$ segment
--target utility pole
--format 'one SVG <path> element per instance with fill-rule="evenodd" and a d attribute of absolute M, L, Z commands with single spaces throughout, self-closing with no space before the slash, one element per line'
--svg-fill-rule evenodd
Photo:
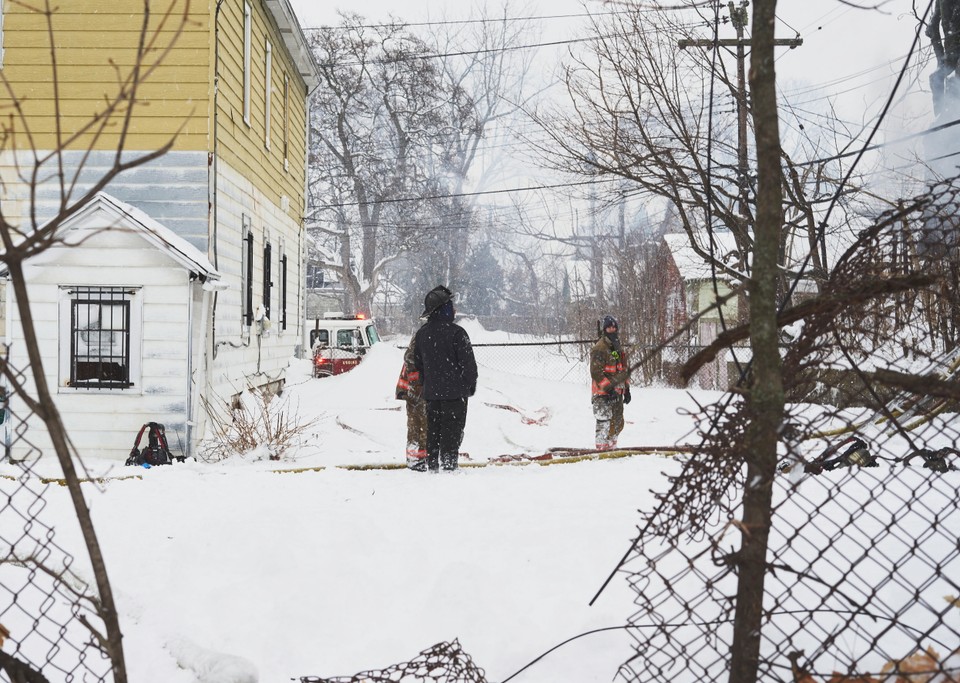
<path fill-rule="evenodd" d="M 749 186 L 748 177 L 747 120 L 748 112 L 745 61 L 746 63 L 746 49 L 752 42 L 743 36 L 749 21 L 747 12 L 748 0 L 741 0 L 738 8 L 732 0 L 728 4 L 731 23 L 737 34 L 737 39 L 683 39 L 678 42 L 678 48 L 683 49 L 690 47 L 703 47 L 709 49 L 722 46 L 736 48 L 737 70 L 738 155 L 738 181 L 741 216 L 748 216 L 748 192 Z M 794 48 L 801 46 L 804 41 L 798 37 L 793 39 L 774 39 L 774 46 Z"/>

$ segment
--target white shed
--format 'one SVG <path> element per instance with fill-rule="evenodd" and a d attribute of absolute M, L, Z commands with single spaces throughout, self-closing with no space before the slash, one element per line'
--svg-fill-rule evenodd
<path fill-rule="evenodd" d="M 209 304 L 219 276 L 205 254 L 143 212 L 103 192 L 66 221 L 58 231 L 61 241 L 24 265 L 30 300 L 30 312 L 37 330 L 46 378 L 78 454 L 125 458 L 140 427 L 149 420 L 164 423 L 172 452 L 191 455 L 194 427 L 200 418 L 199 391 L 204 383 Z M 27 362 L 20 311 L 8 286 L 6 333 L 11 366 L 26 371 Z M 12 458 L 27 456 L 27 443 L 41 452 L 51 452 L 42 422 L 34 416 L 28 419 L 28 437 L 13 444 Z M 10 407 L 22 418 L 25 406 L 13 400 Z"/>

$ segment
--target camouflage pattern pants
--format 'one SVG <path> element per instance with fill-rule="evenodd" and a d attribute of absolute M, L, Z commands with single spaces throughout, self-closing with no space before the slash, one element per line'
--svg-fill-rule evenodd
<path fill-rule="evenodd" d="M 597 449 L 604 450 L 616 447 L 619 435 L 624 427 L 624 409 L 623 397 L 618 394 L 613 396 L 594 396 L 592 400 L 593 410 L 596 423 L 595 441 Z"/>

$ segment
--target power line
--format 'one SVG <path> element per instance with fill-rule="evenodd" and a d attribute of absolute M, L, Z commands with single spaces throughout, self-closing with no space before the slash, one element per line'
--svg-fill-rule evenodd
<path fill-rule="evenodd" d="M 366 64 L 392 64 L 413 61 L 475 55 L 499 53 L 540 48 L 541 47 L 551 47 L 610 39 L 611 38 L 629 38 L 628 34 L 616 33 L 601 35 L 595 35 L 582 38 L 518 45 L 443 53 L 426 53 L 374 59 L 364 62 L 357 61 L 349 62 L 322 62 L 317 65 L 322 68 L 329 68 L 353 66 L 362 66 Z"/>
<path fill-rule="evenodd" d="M 339 208 L 408 202 L 419 202 L 432 200 L 502 194 L 591 185 L 610 182 L 619 181 L 619 178 L 605 178 L 586 181 L 521 187 L 496 190 L 421 196 L 417 197 L 395 198 L 364 202 L 350 202 L 325 204 L 321 209 Z M 307 220 L 313 217 L 308 215 Z"/>
<path fill-rule="evenodd" d="M 799 166 L 808 166 L 840 159 L 899 144 L 914 139 L 932 134 L 952 127 L 960 124 L 960 119 L 954 119 L 954 120 L 905 136 L 884 143 L 868 144 L 857 150 L 841 153 L 828 157 L 800 162 L 795 165 Z"/>
<path fill-rule="evenodd" d="M 656 12 L 667 10 L 683 10 L 709 6 L 711 0 L 704 0 L 688 5 L 661 6 L 657 5 L 636 5 L 630 10 L 590 13 L 580 13 L 549 15 L 530 15 L 526 16 L 451 20 L 444 20 L 417 22 L 404 22 L 372 24 L 367 24 L 352 26 L 324 25 L 313 27 L 303 27 L 302 31 L 320 31 L 326 29 L 370 28 L 387 28 L 399 26 L 408 27 L 423 27 L 453 25 L 462 25 L 562 19 L 590 17 L 598 17 L 625 14 Z"/>

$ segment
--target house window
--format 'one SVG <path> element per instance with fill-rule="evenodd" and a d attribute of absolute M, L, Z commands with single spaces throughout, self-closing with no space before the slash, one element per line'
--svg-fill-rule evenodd
<path fill-rule="evenodd" d="M 243 120 L 249 127 L 250 123 L 251 101 L 251 65 L 252 43 L 252 11 L 250 3 L 244 3 L 243 74 Z"/>
<path fill-rule="evenodd" d="M 3 29 L 4 11 L 4 0 L 0 0 L 0 68 L 4 67 L 3 66 L 4 48 L 4 43 L 3 39 L 4 35 Z"/>
<path fill-rule="evenodd" d="M 269 242 L 265 242 L 263 253 L 263 305 L 266 317 L 269 319 L 271 316 L 271 307 L 272 277 L 271 269 L 272 247 Z"/>
<path fill-rule="evenodd" d="M 281 282 L 281 330 L 287 330 L 287 295 L 288 273 L 288 261 L 286 253 L 281 256 L 280 262 L 281 274 L 280 272 Z"/>
<path fill-rule="evenodd" d="M 309 289 L 314 289 L 323 288 L 325 285 L 324 270 L 319 266 L 313 263 L 308 263 L 306 271 L 306 287 Z"/>
<path fill-rule="evenodd" d="M 138 290 L 133 288 L 101 286 L 93 287 L 65 287 L 62 302 L 61 330 L 66 333 L 66 343 L 61 345 L 61 373 L 64 386 L 75 388 L 106 389 L 128 389 L 139 381 L 139 353 L 133 352 L 139 349 L 139 323 L 140 315 Z"/>
<path fill-rule="evenodd" d="M 289 166 L 288 156 L 289 142 L 289 99 L 290 83 L 288 74 L 284 74 L 283 95 L 283 158 L 284 170 L 288 170 Z"/>
<path fill-rule="evenodd" d="M 264 143 L 267 150 L 269 150 L 271 142 L 270 138 L 271 124 L 272 75 L 272 46 L 269 40 L 266 42 L 265 63 L 265 70 L 264 95 L 265 99 L 264 122 L 265 127 L 264 138 Z"/>
<path fill-rule="evenodd" d="M 241 274 L 242 281 L 241 294 L 242 317 L 243 325 L 248 327 L 252 324 L 253 316 L 253 259 L 254 239 L 249 216 L 244 214 L 242 219 L 243 223 L 244 245 L 242 251 Z"/>

